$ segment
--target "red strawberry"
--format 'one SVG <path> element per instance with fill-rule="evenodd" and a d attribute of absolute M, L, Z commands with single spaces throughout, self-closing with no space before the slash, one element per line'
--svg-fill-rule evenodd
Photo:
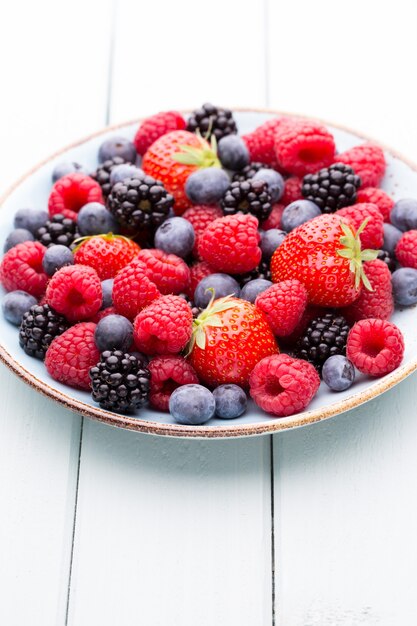
<path fill-rule="evenodd" d="M 101 280 L 114 278 L 119 271 L 133 260 L 139 253 L 141 249 L 135 242 L 125 237 L 111 234 L 86 237 L 75 250 L 75 263 L 93 267 Z"/>

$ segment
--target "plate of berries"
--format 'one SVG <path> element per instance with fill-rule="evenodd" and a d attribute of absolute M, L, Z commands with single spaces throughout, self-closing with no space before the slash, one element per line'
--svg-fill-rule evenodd
<path fill-rule="evenodd" d="M 41 393 L 82 414 L 118 427 L 167 436 L 220 438 L 256 435 L 302 426 L 334 416 L 378 396 L 417 369 L 417 168 L 392 151 L 350 130 L 313 119 L 267 110 L 230 110 L 206 104 L 191 113 L 166 112 L 104 130 L 65 149 L 34 168 L 5 194 L 1 200 L 0 233 L 5 248 L 0 267 L 2 299 L 0 358 L 16 374 Z"/>

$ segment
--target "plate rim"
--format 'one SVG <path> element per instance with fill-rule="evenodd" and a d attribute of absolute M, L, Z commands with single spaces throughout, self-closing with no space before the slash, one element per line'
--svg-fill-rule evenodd
<path fill-rule="evenodd" d="M 12 357 L 0 341 L 0 360 L 17 376 L 37 391 L 68 409 L 95 420 L 116 427 L 154 435 L 184 438 L 209 439 L 223 439 L 262 435 L 297 428 L 322 421 L 357 407 L 387 391 L 403 380 L 417 369 L 417 357 L 374 384 L 346 399 L 335 402 L 328 406 L 306 411 L 286 418 L 276 418 L 265 413 L 266 421 L 256 424 L 237 424 L 231 419 L 231 426 L 187 426 L 179 424 L 162 424 L 157 422 L 115 413 L 87 404 L 60 391 L 38 378 Z M 69 150 L 86 143 L 102 135 L 143 121 L 147 117 L 142 117 L 132 120 L 107 126 L 64 147 L 41 161 L 16 180 L 0 197 L 0 209 L 16 188 L 42 167 Z M 417 174 L 417 165 L 397 151 L 386 145 L 348 127 L 304 114 L 286 112 L 268 108 L 250 107 L 231 107 L 233 111 L 244 113 L 263 113 L 275 115 L 287 115 L 314 120 L 352 134 L 366 141 L 371 141 L 407 165 Z M 188 109 L 179 111 L 185 115 L 192 110 Z"/>

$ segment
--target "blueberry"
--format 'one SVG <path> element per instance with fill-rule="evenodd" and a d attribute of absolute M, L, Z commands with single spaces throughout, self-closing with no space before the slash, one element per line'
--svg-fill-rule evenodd
<path fill-rule="evenodd" d="M 110 184 L 113 185 L 117 182 L 121 182 L 127 178 L 141 178 L 145 176 L 145 175 L 142 169 L 130 163 L 126 163 L 115 166 L 111 169 L 110 178 Z"/>
<path fill-rule="evenodd" d="M 213 393 L 215 401 L 215 411 L 217 416 L 221 418 L 228 419 L 236 418 L 243 414 L 247 407 L 247 397 L 242 388 L 234 384 L 224 384 L 216 388 Z"/>
<path fill-rule="evenodd" d="M 76 162 L 65 161 L 67 162 L 61 162 L 56 165 L 53 170 L 52 175 L 52 179 L 53 183 L 54 183 L 61 178 L 66 175 L 77 172 L 85 174 L 89 174 L 88 170 L 83 166 Z"/>
<path fill-rule="evenodd" d="M 258 295 L 263 292 L 274 284 L 270 281 L 265 279 L 259 278 L 260 279 L 255 279 L 248 282 L 244 285 L 241 291 L 240 298 L 248 301 L 254 303 Z"/>
<path fill-rule="evenodd" d="M 68 247 L 63 245 L 57 244 L 58 245 L 53 245 L 47 248 L 42 261 L 43 269 L 48 276 L 51 276 L 62 267 L 74 264 L 74 255 Z"/>
<path fill-rule="evenodd" d="M 263 168 L 258 170 L 253 177 L 253 180 L 261 180 L 267 183 L 269 192 L 271 195 L 271 199 L 272 203 L 276 203 L 281 197 L 284 191 L 285 182 L 281 174 L 274 170 L 269 168 Z"/>
<path fill-rule="evenodd" d="M 100 352 L 117 349 L 117 350 L 126 351 L 130 348 L 133 338 L 133 325 L 128 319 L 120 315 L 112 314 L 101 319 L 98 323 L 95 332 L 94 337 L 96 345 Z"/>
<path fill-rule="evenodd" d="M 195 240 L 195 235 L 193 227 L 189 221 L 180 217 L 173 217 L 166 220 L 156 231 L 154 241 L 155 247 L 160 249 L 167 253 L 171 253 L 183 258 L 187 257 L 191 252 L 193 248 Z"/>
<path fill-rule="evenodd" d="M 29 230 L 33 234 L 35 235 L 37 230 L 45 224 L 49 218 L 48 212 L 42 209 L 22 208 L 17 211 L 14 218 L 14 228 L 21 228 Z"/>
<path fill-rule="evenodd" d="M 220 200 L 230 185 L 230 179 L 225 171 L 216 167 L 211 167 L 198 170 L 191 174 L 186 181 L 185 190 L 187 197 L 195 204 L 215 204 Z"/>
<path fill-rule="evenodd" d="M 402 231 L 407 231 L 413 229 L 417 229 L 417 200 L 413 199 L 401 199 L 394 204 L 390 214 L 390 220 L 393 225 Z"/>
<path fill-rule="evenodd" d="M 417 269 L 409 268 L 400 268 L 392 273 L 392 283 L 394 300 L 398 305 L 405 306 L 409 306 L 417 304 Z"/>
<path fill-rule="evenodd" d="M 113 137 L 103 142 L 99 148 L 98 157 L 99 162 L 102 163 L 116 156 L 122 157 L 126 162 L 135 163 L 137 155 L 135 147 L 131 141 L 124 137 Z"/>
<path fill-rule="evenodd" d="M 180 424 L 193 425 L 198 425 L 203 424 L 213 417 L 215 410 L 215 400 L 213 394 L 206 388 L 197 384 L 186 384 L 175 389 L 171 395 L 169 401 L 169 410 L 174 419 Z"/>
<path fill-rule="evenodd" d="M 34 237 L 32 233 L 28 230 L 23 228 L 17 228 L 10 233 L 6 239 L 4 245 L 4 252 L 6 252 L 16 245 L 28 241 L 33 241 Z"/>
<path fill-rule="evenodd" d="M 33 306 L 37 304 L 37 300 L 32 295 L 20 290 L 7 293 L 3 298 L 2 305 L 3 314 L 6 320 L 17 326 L 21 324 L 23 315 Z"/>
<path fill-rule="evenodd" d="M 112 294 L 114 279 L 109 278 L 101 282 L 102 290 L 102 304 L 101 309 L 104 309 L 113 306 Z"/>
<path fill-rule="evenodd" d="M 260 231 L 261 237 L 260 247 L 262 251 L 262 255 L 265 260 L 270 260 L 272 257 L 276 249 L 280 246 L 287 234 L 285 231 L 278 229 L 272 229 L 265 231 Z"/>
<path fill-rule="evenodd" d="M 384 232 L 384 239 L 382 249 L 388 251 L 391 255 L 395 255 L 395 248 L 399 240 L 402 236 L 403 232 L 394 226 L 385 222 L 383 226 Z"/>
<path fill-rule="evenodd" d="M 104 205 L 98 202 L 91 202 L 82 207 L 78 214 L 77 223 L 80 234 L 84 236 L 93 235 L 106 234 L 110 232 L 114 233 L 118 233 L 118 226 L 112 214 L 108 211 Z"/>
<path fill-rule="evenodd" d="M 222 138 L 221 138 L 218 144 L 218 156 L 223 166 L 227 169 L 238 171 L 242 169 L 249 164 L 250 158 L 248 149 L 242 138 L 236 135 L 228 135 Z"/>
<path fill-rule="evenodd" d="M 214 273 L 202 279 L 197 286 L 194 293 L 194 302 L 197 307 L 201 308 L 205 308 L 208 304 L 213 294 L 207 289 L 213 289 L 216 299 L 229 295 L 233 295 L 239 298 L 240 292 L 240 288 L 238 283 L 234 278 L 227 274 L 218 273 Z"/>
<path fill-rule="evenodd" d="M 321 215 L 320 209 L 314 202 L 307 200 L 298 200 L 289 204 L 284 210 L 281 219 L 281 227 L 287 232 L 289 232 L 302 224 L 315 217 Z"/>
<path fill-rule="evenodd" d="M 345 356 L 339 355 L 333 355 L 326 360 L 322 369 L 322 377 L 327 386 L 334 391 L 343 391 L 349 388 L 353 383 L 355 379 L 355 370 L 353 365 Z"/>

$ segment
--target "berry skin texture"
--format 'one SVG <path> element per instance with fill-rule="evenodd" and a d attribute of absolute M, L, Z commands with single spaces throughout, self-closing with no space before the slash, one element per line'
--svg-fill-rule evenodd
<path fill-rule="evenodd" d="M 267 220 L 272 210 L 271 195 L 269 192 L 268 185 L 264 180 L 257 180 L 253 179 L 247 180 L 240 182 L 232 182 L 230 186 L 226 191 L 220 203 L 224 215 L 232 215 L 238 213 L 248 214 L 253 214 L 261 221 Z"/>
<path fill-rule="evenodd" d="M 334 161 L 335 147 L 334 138 L 321 123 L 302 119 L 294 121 L 283 123 L 277 129 L 275 135 L 275 153 L 279 167 L 291 174 L 298 176 L 303 176 L 329 166 Z"/>
<path fill-rule="evenodd" d="M 77 215 L 80 209 L 88 203 L 93 202 L 103 203 L 103 197 L 100 185 L 92 177 L 76 172 L 78 173 L 69 174 L 61 178 L 54 184 L 49 197 L 48 204 L 48 210 L 51 217 L 57 214 L 61 214 L 75 221 L 77 220 Z"/>
<path fill-rule="evenodd" d="M 302 191 L 304 197 L 309 200 L 317 204 L 323 213 L 331 213 L 337 210 L 355 203 L 357 196 L 357 191 L 361 183 L 360 177 L 356 175 L 351 167 L 342 163 L 336 163 L 327 168 L 322 169 L 316 173 L 306 175 L 303 180 Z"/>
<path fill-rule="evenodd" d="M 371 143 L 366 143 L 352 148 L 336 156 L 337 161 L 349 165 L 360 178 L 362 188 L 371 187 L 378 187 L 385 173 L 386 163 L 383 151 L 380 147 Z"/>
<path fill-rule="evenodd" d="M 211 223 L 201 235 L 198 248 L 199 256 L 218 272 L 236 274 L 248 272 L 256 268 L 260 262 L 262 254 L 259 246 L 260 236 L 258 229 L 258 220 L 252 215 L 237 214 L 220 218 Z"/>
<path fill-rule="evenodd" d="M 417 270 L 412 268 L 400 268 L 392 274 L 392 282 L 394 301 L 401 306 L 411 306 L 417 304 Z"/>
<path fill-rule="evenodd" d="M 245 391 L 239 386 L 233 384 L 219 385 L 213 392 L 216 404 L 216 416 L 223 419 L 233 419 L 238 417 L 246 411 L 247 405 L 247 397 Z"/>
<path fill-rule="evenodd" d="M 1 281 L 6 291 L 22 290 L 37 298 L 41 297 L 45 292 L 48 278 L 43 269 L 42 263 L 46 248 L 38 242 L 28 241 L 17 245 L 10 249 L 3 257 L 0 267 L 0 273 Z"/>
<path fill-rule="evenodd" d="M 49 217 L 47 211 L 40 209 L 27 208 L 23 208 L 18 210 L 15 214 L 14 219 L 14 229 L 25 229 L 29 231 L 34 235 L 40 227 L 44 226 Z"/>
<path fill-rule="evenodd" d="M 126 317 L 132 321 L 139 312 L 158 298 L 161 294 L 154 282 L 148 278 L 146 265 L 141 261 L 136 259 L 121 270 L 115 277 L 112 292 L 113 303 L 117 313 Z"/>
<path fill-rule="evenodd" d="M 97 273 L 100 279 L 103 280 L 114 278 L 119 271 L 133 260 L 139 253 L 141 249 L 134 241 L 120 236 L 110 234 L 108 235 L 97 235 L 87 239 L 81 243 L 75 252 L 75 263 L 92 267 Z"/>
<path fill-rule="evenodd" d="M 209 265 L 203 261 L 201 261 L 191 266 L 190 271 L 190 275 L 189 286 L 187 292 L 186 292 L 188 296 L 192 301 L 194 298 L 195 289 L 202 279 L 211 274 L 215 273 L 213 269 Z"/>
<path fill-rule="evenodd" d="M 132 163 L 136 161 L 137 156 L 135 147 L 133 143 L 125 137 L 117 136 L 113 136 L 102 143 L 98 152 L 98 159 L 101 164 L 116 157 L 121 158 L 125 161 Z"/>
<path fill-rule="evenodd" d="M 220 200 L 230 185 L 230 180 L 225 170 L 213 167 L 201 169 L 194 172 L 188 177 L 185 186 L 185 191 L 188 198 L 195 204 L 215 204 Z"/>
<path fill-rule="evenodd" d="M 45 360 L 45 365 L 49 374 L 56 380 L 72 387 L 88 390 L 91 386 L 89 371 L 100 359 L 100 354 L 94 342 L 94 335 L 96 324 L 89 322 L 82 322 L 71 327 L 53 340 L 46 353 Z"/>
<path fill-rule="evenodd" d="M 77 221 L 78 230 L 82 236 L 89 236 L 109 233 L 111 232 L 114 234 L 118 232 L 118 226 L 112 214 L 108 211 L 104 205 L 94 202 L 86 205 L 79 211 Z"/>
<path fill-rule="evenodd" d="M 42 264 L 45 272 L 48 276 L 52 276 L 57 270 L 65 266 L 74 264 L 74 257 L 72 252 L 67 246 L 59 245 L 53 245 L 46 249 L 46 251 L 44 255 Z"/>
<path fill-rule="evenodd" d="M 293 279 L 274 284 L 256 298 L 255 304 L 265 315 L 275 335 L 279 337 L 284 337 L 290 335 L 294 330 L 300 321 L 306 307 L 308 298 L 306 289 L 298 280 Z"/>
<path fill-rule="evenodd" d="M 172 294 L 177 295 L 183 292 L 187 291 L 190 278 L 190 270 L 186 263 L 178 256 L 171 254 L 167 254 L 158 249 L 145 249 L 140 251 L 137 258 L 146 266 L 146 273 L 148 277 L 157 287 L 162 295 Z"/>
<path fill-rule="evenodd" d="M 137 349 L 146 354 L 176 354 L 185 348 L 191 336 L 192 330 L 192 312 L 188 304 L 183 298 L 173 295 L 167 295 L 159 298 L 140 312 L 134 320 L 134 339 Z"/>
<path fill-rule="evenodd" d="M 191 207 L 185 211 L 182 217 L 191 223 L 193 227 L 195 236 L 195 243 L 192 252 L 194 257 L 198 257 L 198 245 L 199 237 L 209 224 L 218 218 L 224 216 L 220 208 L 216 206 L 200 205 Z"/>
<path fill-rule="evenodd" d="M 227 274 L 213 273 L 208 276 L 203 278 L 198 284 L 194 292 L 193 299 L 196 306 L 200 308 L 205 308 L 209 303 L 212 297 L 212 292 L 208 290 L 213 290 L 216 299 L 229 295 L 240 296 L 240 287 L 237 281 L 231 276 Z"/>
<path fill-rule="evenodd" d="M 354 325 L 349 334 L 347 342 L 347 357 L 359 371 L 370 376 L 377 377 L 383 376 L 393 371 L 401 364 L 404 353 L 404 339 L 402 333 L 396 325 L 388 321 L 379 319 L 366 319 L 358 322 Z"/>
<path fill-rule="evenodd" d="M 336 215 L 351 222 L 356 230 L 367 217 L 369 220 L 364 230 L 360 236 L 362 248 L 378 249 L 382 247 L 384 235 L 383 224 L 383 218 L 377 206 L 371 203 L 360 203 L 347 207 L 337 211 Z"/>
<path fill-rule="evenodd" d="M 100 352 L 103 352 L 109 350 L 115 350 L 128 351 L 132 345 L 133 337 L 133 327 L 131 322 L 124 317 L 116 314 L 110 314 L 100 319 L 95 330 L 95 339 L 96 345 Z"/>
<path fill-rule="evenodd" d="M 389 320 L 393 314 L 394 308 L 391 273 L 386 263 L 379 259 L 368 262 L 364 264 L 364 269 L 373 290 L 362 289 L 360 296 L 355 302 L 341 312 L 351 325 L 361 319 L 374 318 Z"/>
<path fill-rule="evenodd" d="M 210 139 L 213 135 L 218 142 L 223 137 L 237 133 L 237 127 L 231 110 L 212 105 L 211 103 L 204 103 L 201 108 L 192 112 L 187 122 L 187 130 L 193 133 L 199 132 L 201 135 Z"/>
<path fill-rule="evenodd" d="M 242 138 L 235 135 L 227 135 L 218 141 L 218 156 L 224 168 L 234 171 L 239 171 L 248 165 L 250 160 L 248 148 Z"/>
<path fill-rule="evenodd" d="M 68 174 L 76 172 L 80 172 L 85 174 L 89 174 L 86 168 L 80 164 L 76 162 L 72 162 L 66 161 L 68 162 L 61 162 L 56 165 L 52 173 L 52 182 L 54 183 L 60 178 Z"/>
<path fill-rule="evenodd" d="M 333 391 L 343 391 L 351 387 L 355 379 L 355 370 L 353 365 L 344 355 L 333 355 L 326 360 L 322 369 L 322 378 L 326 385 Z"/>
<path fill-rule="evenodd" d="M 63 315 L 71 322 L 81 321 L 89 318 L 96 314 L 102 305 L 102 290 L 100 280 L 96 272 L 93 268 L 82 265 L 73 265 L 64 267 L 57 271 L 50 280 L 47 287 L 46 296 L 46 301 L 54 310 Z"/>
<path fill-rule="evenodd" d="M 191 252 L 195 243 L 195 235 L 194 230 L 190 222 L 179 216 L 167 219 L 157 230 L 155 234 L 154 241 L 155 247 L 160 249 L 169 254 L 174 254 L 182 258 L 186 258 Z"/>
<path fill-rule="evenodd" d="M 26 229 L 16 229 L 11 231 L 5 241 L 4 248 L 5 254 L 9 250 L 16 245 L 29 241 L 34 241 L 34 237 L 32 233 Z"/>
<path fill-rule="evenodd" d="M 242 138 L 248 148 L 251 161 L 260 162 L 275 169 L 277 168 L 277 162 L 275 152 L 275 133 L 283 121 L 283 117 L 277 117 L 264 123 L 252 132 L 245 135 Z"/>
<path fill-rule="evenodd" d="M 5 294 L 1 303 L 3 315 L 7 321 L 17 326 L 20 325 L 24 314 L 33 306 L 37 304 L 37 299 L 25 292 L 20 290 L 16 290 Z"/>
<path fill-rule="evenodd" d="M 398 242 L 395 249 L 395 254 L 399 262 L 402 266 L 417 269 L 417 230 L 411 230 L 404 233 L 401 238 Z"/>
<path fill-rule="evenodd" d="M 162 136 L 171 131 L 178 130 L 184 130 L 186 126 L 186 122 L 181 114 L 175 111 L 170 111 L 166 112 L 160 112 L 144 120 L 140 125 L 136 133 L 134 140 L 135 147 L 138 154 L 143 156 L 151 145 Z"/>
<path fill-rule="evenodd" d="M 284 231 L 289 232 L 309 220 L 320 215 L 321 213 L 320 208 L 313 202 L 309 200 L 297 200 L 285 207 L 281 217 L 281 226 Z"/>
<path fill-rule="evenodd" d="M 198 378 L 192 366 L 181 356 L 169 355 L 161 355 L 152 359 L 149 364 L 149 369 L 151 374 L 150 391 L 149 401 L 152 408 L 165 412 L 169 411 L 169 400 L 172 393 L 175 389 L 183 385 L 192 384 L 198 384 Z"/>
<path fill-rule="evenodd" d="M 256 299 L 260 294 L 264 292 L 274 284 L 270 281 L 262 278 L 257 278 L 247 282 L 242 288 L 240 295 L 240 298 L 248 301 L 255 304 Z"/>
<path fill-rule="evenodd" d="M 383 242 L 382 249 L 388 252 L 391 256 L 395 256 L 395 250 L 396 246 L 402 235 L 402 231 L 397 228 L 391 224 L 385 222 L 383 227 L 384 233 L 384 238 Z"/>
<path fill-rule="evenodd" d="M 384 222 L 387 223 L 390 221 L 390 214 L 395 202 L 386 192 L 379 188 L 373 187 L 360 188 L 357 194 L 357 203 L 372 203 L 377 206 L 383 217 Z"/>
<path fill-rule="evenodd" d="M 280 173 L 270 168 L 262 168 L 256 172 L 253 178 L 255 180 L 260 180 L 264 181 L 267 185 L 268 190 L 271 196 L 271 202 L 274 204 L 278 202 L 283 194 L 285 184 L 284 179 Z"/>
<path fill-rule="evenodd" d="M 414 229 L 417 229 L 417 200 L 406 198 L 397 201 L 391 211 L 390 218 L 391 224 L 401 231 L 406 231 Z M 15 225 L 16 227 L 16 220 Z"/>
<path fill-rule="evenodd" d="M 46 352 L 54 338 L 66 331 L 69 325 L 66 319 L 55 311 L 48 304 L 34 304 L 23 316 L 19 332 L 19 344 L 28 355 L 40 359 L 44 359 Z"/>
<path fill-rule="evenodd" d="M 310 362 L 317 370 L 320 374 L 324 362 L 331 356 L 338 354 L 345 355 L 347 338 L 350 328 L 345 318 L 338 313 L 327 312 L 311 319 L 307 327 L 300 337 L 295 348 L 297 357 Z"/>
<path fill-rule="evenodd" d="M 262 359 L 253 370 L 250 377 L 250 394 L 256 404 L 266 412 L 279 417 L 284 417 L 292 415 L 305 409 L 314 397 L 320 385 L 320 378 L 313 366 L 305 360 L 295 359 L 284 354 L 279 354 Z"/>
<path fill-rule="evenodd" d="M 184 385 L 174 390 L 169 401 L 169 409 L 172 416 L 178 423 L 188 425 L 200 425 L 206 422 L 214 416 L 215 410 L 215 402 L 213 394 L 206 388 L 201 385 L 195 384 Z"/>

